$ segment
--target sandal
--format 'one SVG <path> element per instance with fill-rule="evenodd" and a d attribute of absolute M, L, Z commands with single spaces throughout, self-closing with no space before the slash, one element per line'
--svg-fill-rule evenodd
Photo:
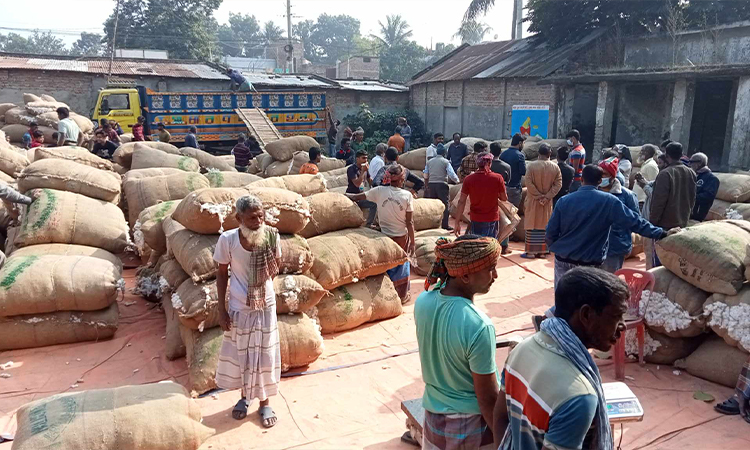
<path fill-rule="evenodd" d="M 247 414 L 248 407 L 249 405 L 246 398 L 241 398 L 234 407 L 232 411 L 232 417 L 237 420 L 242 420 L 246 418 Z"/>
<path fill-rule="evenodd" d="M 534 259 L 537 257 L 534 254 L 524 253 L 520 255 L 520 256 L 525 259 Z"/>
<path fill-rule="evenodd" d="M 273 419 L 277 419 L 275 413 L 271 407 L 267 405 L 262 407 L 258 410 L 258 414 L 261 416 L 262 421 L 262 425 L 266 428 L 271 428 L 276 424 L 277 420 L 271 420 Z"/>
<path fill-rule="evenodd" d="M 719 413 L 727 415 L 740 415 L 739 403 L 736 397 L 733 396 L 721 403 L 715 404 L 714 409 Z"/>

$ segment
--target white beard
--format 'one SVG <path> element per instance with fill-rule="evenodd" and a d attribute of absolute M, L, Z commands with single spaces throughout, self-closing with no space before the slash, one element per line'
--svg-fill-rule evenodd
<path fill-rule="evenodd" d="M 244 238 L 251 248 L 256 248 L 263 244 L 265 237 L 265 229 L 266 225 L 262 224 L 257 230 L 252 230 L 241 224 L 240 223 L 239 229 L 242 236 Z"/>

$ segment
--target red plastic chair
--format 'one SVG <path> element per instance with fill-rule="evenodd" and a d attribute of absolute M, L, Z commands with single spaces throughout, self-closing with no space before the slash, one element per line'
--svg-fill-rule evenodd
<path fill-rule="evenodd" d="M 645 321 L 639 312 L 639 307 L 642 294 L 644 290 L 652 291 L 655 283 L 654 277 L 652 273 L 645 271 L 633 269 L 621 269 L 614 274 L 623 279 L 629 287 L 630 295 L 628 302 L 628 310 L 625 316 L 625 321 L 626 331 L 635 328 L 637 334 L 638 344 L 639 364 L 644 366 L 645 325 Z M 625 333 L 623 333 L 618 340 L 615 346 L 613 357 L 615 368 L 615 376 L 617 380 L 622 381 L 625 379 Z"/>

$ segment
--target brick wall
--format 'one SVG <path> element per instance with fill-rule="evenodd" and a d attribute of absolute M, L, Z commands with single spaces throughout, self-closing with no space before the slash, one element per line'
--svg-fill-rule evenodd
<path fill-rule="evenodd" d="M 89 115 L 89 108 L 93 107 L 98 94 L 94 86 L 95 75 L 84 73 L 10 69 L 4 70 L 0 68 L 0 103 L 8 102 L 21 103 L 23 93 L 46 94 L 51 95 L 60 101 L 69 105 L 73 111 L 85 115 Z"/>
<path fill-rule="evenodd" d="M 409 107 L 409 92 L 374 92 L 347 90 L 327 90 L 326 95 L 327 103 L 334 118 L 341 120 L 347 115 L 356 113 L 359 109 L 361 104 L 364 103 L 368 105 L 371 111 L 375 113 L 388 112 L 405 109 Z"/>
<path fill-rule="evenodd" d="M 462 101 L 463 89 L 463 81 L 450 81 L 445 83 L 445 87 L 444 96 L 445 106 L 453 107 L 457 107 L 461 105 Z"/>
<path fill-rule="evenodd" d="M 380 76 L 380 62 L 378 57 L 368 57 L 369 61 L 365 62 L 363 57 L 352 57 L 347 61 L 341 61 L 338 66 L 338 74 L 337 78 L 341 79 L 345 79 L 349 78 L 354 79 L 370 79 L 377 80 Z"/>
<path fill-rule="evenodd" d="M 428 83 L 426 87 L 427 91 L 427 106 L 441 106 L 444 104 L 445 94 L 445 83 L 441 82 L 435 82 L 433 83 Z"/>
<path fill-rule="evenodd" d="M 466 80 L 464 88 L 464 105 L 469 106 L 502 107 L 504 104 L 504 90 L 503 86 L 504 80 L 500 79 L 488 79 L 486 80 Z"/>

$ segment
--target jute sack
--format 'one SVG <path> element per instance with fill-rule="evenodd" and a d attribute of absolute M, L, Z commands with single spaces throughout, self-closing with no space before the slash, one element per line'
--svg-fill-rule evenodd
<path fill-rule="evenodd" d="M 204 176 L 197 173 L 182 172 L 178 174 L 134 179 L 128 177 L 123 183 L 123 192 L 127 202 L 129 217 L 129 223 L 134 226 L 141 212 L 146 208 L 164 201 L 184 199 L 190 192 L 209 187 L 208 181 Z"/>
<path fill-rule="evenodd" d="M 25 314 L 46 313 L 58 311 L 90 311 L 103 309 L 115 302 L 119 291 L 121 273 L 116 265 L 100 258 L 85 256 L 32 255 L 28 256 L 10 256 L 0 271 L 0 316 L 11 316 Z"/>
<path fill-rule="evenodd" d="M 704 333 L 706 328 L 706 319 L 703 315 L 703 307 L 710 294 L 697 288 L 673 274 L 664 266 L 650 270 L 655 279 L 654 291 L 644 291 L 640 304 L 640 309 L 644 316 L 649 329 L 674 338 L 691 337 Z"/>
<path fill-rule="evenodd" d="M 16 107 L 9 110 L 5 113 L 5 120 L 6 124 L 20 124 L 28 127 L 31 123 L 35 121 L 35 118 L 26 111 L 24 107 Z"/>
<path fill-rule="evenodd" d="M 426 163 L 426 154 L 427 148 L 423 147 L 418 149 L 409 151 L 401 155 L 399 155 L 398 159 L 398 163 L 410 170 L 414 170 L 421 171 L 425 169 Z"/>
<path fill-rule="evenodd" d="M 214 430 L 202 425 L 200 407 L 188 396 L 184 386 L 171 382 L 151 384 L 60 394 L 24 405 L 17 412 L 18 427 L 12 450 L 38 450 L 43 449 L 76 450 L 136 450 L 140 449 L 159 450 L 197 450 L 205 440 L 214 434 Z"/>
<path fill-rule="evenodd" d="M 218 294 L 215 280 L 196 285 L 192 280 L 188 279 L 181 284 L 172 295 L 172 305 L 177 314 L 182 325 L 188 328 L 202 331 L 219 325 Z"/>
<path fill-rule="evenodd" d="M 547 139 L 542 141 L 532 142 L 527 142 L 525 143 L 522 151 L 525 156 L 526 160 L 538 160 L 538 151 L 542 144 L 545 143 L 549 144 L 552 150 L 556 152 L 556 149 L 562 146 L 566 146 L 566 139 Z"/>
<path fill-rule="evenodd" d="M 153 141 L 134 141 L 130 142 L 124 143 L 117 148 L 113 155 L 113 160 L 122 166 L 130 169 L 132 164 L 132 158 L 136 145 L 145 146 L 170 154 L 179 155 L 179 149 L 175 146 L 171 144 Z"/>
<path fill-rule="evenodd" d="M 220 158 L 202 150 L 190 147 L 183 147 L 179 150 L 181 156 L 187 156 L 196 159 L 202 169 L 209 170 L 211 169 L 228 172 L 237 172 L 235 165 Z"/>
<path fill-rule="evenodd" d="M 253 159 L 260 173 L 263 174 L 268 166 L 274 162 L 273 157 L 267 153 L 264 152 Z"/>
<path fill-rule="evenodd" d="M 23 96 L 23 100 L 25 104 L 28 103 L 42 101 L 42 98 L 36 95 L 28 93 L 24 93 Z"/>
<path fill-rule="evenodd" d="M 130 180 L 134 180 L 159 176 L 163 176 L 179 174 L 184 174 L 185 172 L 179 169 L 173 168 L 152 168 L 132 170 L 128 170 L 122 177 L 123 184 Z"/>
<path fill-rule="evenodd" d="M 677 360 L 687 357 L 698 348 L 705 338 L 705 335 L 699 335 L 692 337 L 688 337 L 676 338 L 661 334 L 648 329 L 646 339 L 653 339 L 652 346 L 656 346 L 658 341 L 658 347 L 644 357 L 645 361 L 652 364 L 660 364 L 671 365 Z"/>
<path fill-rule="evenodd" d="M 269 178 L 257 181 L 250 184 L 251 187 L 270 187 L 284 189 L 294 192 L 306 197 L 326 191 L 326 185 L 322 175 L 298 174 L 296 175 L 289 175 Z"/>
<path fill-rule="evenodd" d="M 67 104 L 61 102 L 40 100 L 40 101 L 29 102 L 25 104 L 25 108 L 28 113 L 33 116 L 38 116 L 45 113 L 54 112 L 60 107 L 64 107 L 69 108 Z"/>
<path fill-rule="evenodd" d="M 2 130 L 11 142 L 22 142 L 23 136 L 29 129 L 28 125 L 17 123 L 12 124 L 3 125 Z"/>
<path fill-rule="evenodd" d="M 452 233 L 446 230 L 437 229 L 426 230 L 415 233 L 415 249 L 416 263 L 411 264 L 411 268 L 418 274 L 425 277 L 429 272 L 436 259 L 435 252 L 436 242 L 439 237 L 451 237 Z"/>
<path fill-rule="evenodd" d="M 345 169 L 346 161 L 335 158 L 322 156 L 320 162 L 317 164 L 319 172 L 323 174 L 337 170 Z M 290 174 L 299 174 L 301 168 L 305 163 L 309 162 L 309 151 L 304 151 L 295 153 Z"/>
<path fill-rule="evenodd" d="M 43 94 L 39 96 L 42 101 L 46 101 L 55 102 L 58 101 L 53 97 L 47 94 Z"/>
<path fill-rule="evenodd" d="M 78 126 L 82 133 L 87 134 L 91 133 L 94 129 L 94 125 L 92 121 L 86 117 L 80 115 L 76 113 L 71 111 L 70 113 L 70 117 Z"/>
<path fill-rule="evenodd" d="M 159 167 L 167 167 L 176 168 L 188 172 L 199 172 L 200 168 L 199 161 L 188 156 L 173 155 L 157 150 L 142 146 L 137 142 L 132 155 L 132 160 L 131 169 L 137 169 Z"/>
<path fill-rule="evenodd" d="M 357 228 L 362 226 L 365 222 L 362 211 L 359 206 L 345 195 L 331 192 L 325 192 L 313 195 L 307 198 L 311 215 L 310 220 L 307 225 L 300 233 L 302 237 L 309 238 L 330 232 L 348 228 Z"/>
<path fill-rule="evenodd" d="M 701 223 L 684 229 L 655 243 L 656 252 L 664 267 L 691 284 L 707 292 L 736 295 L 744 281 L 746 248 L 750 241 L 750 223 L 743 221 L 734 221 L 727 220 Z"/>
<path fill-rule="evenodd" d="M 675 362 L 674 367 L 688 371 L 691 375 L 725 386 L 732 388 L 736 387 L 739 375 L 744 364 L 748 360 L 749 354 L 725 343 L 720 337 L 711 335 L 690 355 Z"/>
<path fill-rule="evenodd" d="M 274 289 L 276 297 L 276 310 L 277 314 L 295 313 L 307 311 L 316 306 L 324 296 L 328 293 L 320 284 L 308 277 L 303 275 L 279 275 L 274 278 Z"/>
<path fill-rule="evenodd" d="M 37 123 L 41 126 L 51 127 L 49 128 L 57 129 L 59 125 L 59 119 L 56 112 L 52 111 L 53 112 L 46 112 L 37 116 L 36 119 Z"/>
<path fill-rule="evenodd" d="M 0 317 L 0 351 L 28 348 L 36 348 L 54 345 L 90 341 L 98 341 L 111 338 L 118 328 L 119 318 L 118 303 L 114 302 L 105 309 L 94 311 L 63 311 L 39 314 L 31 314 L 8 317 Z"/>
<path fill-rule="evenodd" d="M 12 148 L 0 148 L 0 171 L 12 177 L 17 177 L 24 168 L 29 165 L 29 161 L 26 156 L 13 150 Z"/>
<path fill-rule="evenodd" d="M 293 368 L 306 366 L 317 360 L 322 353 L 324 348 L 324 343 L 317 324 L 309 317 L 303 313 L 297 313 L 295 314 L 285 314 L 277 316 L 281 358 L 282 372 L 286 372 Z"/>
<path fill-rule="evenodd" d="M 727 211 L 731 206 L 732 203 L 727 201 L 721 200 L 717 198 L 714 201 L 706 216 L 705 221 L 717 221 L 727 219 Z"/>
<path fill-rule="evenodd" d="M 750 287 L 745 287 L 740 290 L 739 294 L 732 296 L 727 296 L 723 294 L 714 294 L 705 302 L 704 309 L 706 313 L 711 315 L 708 324 L 715 333 L 723 338 L 726 343 L 737 347 L 747 352 L 750 352 Z"/>
<path fill-rule="evenodd" d="M 180 324 L 178 316 L 171 303 L 171 295 L 168 295 L 169 291 L 165 291 L 162 296 L 161 302 L 166 318 L 165 355 L 169 361 L 186 356 L 186 349 L 180 334 Z"/>
<path fill-rule="evenodd" d="M 443 214 L 445 207 L 443 203 L 437 199 L 430 199 L 420 198 L 413 201 L 413 217 L 415 230 L 417 231 L 440 228 Z"/>
<path fill-rule="evenodd" d="M 235 206 L 238 199 L 249 194 L 248 190 L 244 188 L 206 188 L 189 193 L 180 203 L 172 214 L 172 218 L 191 231 L 202 234 L 215 234 L 237 228 L 239 224 L 236 218 Z"/>
<path fill-rule="evenodd" d="M 249 193 L 256 196 L 261 200 L 266 211 L 266 220 L 268 224 L 277 228 L 280 233 L 287 234 L 296 234 L 303 230 L 307 224 L 310 218 L 309 206 L 306 200 L 300 195 L 291 191 L 275 188 L 265 188 L 252 186 L 248 186 Z"/>
<path fill-rule="evenodd" d="M 142 249 L 144 244 L 161 253 L 165 253 L 167 249 L 166 244 L 166 237 L 162 225 L 163 220 L 171 215 L 180 203 L 180 200 L 169 200 L 149 207 L 143 210 L 140 214 L 134 228 L 134 241 L 137 249 Z"/>
<path fill-rule="evenodd" d="M 0 103 L 0 118 L 5 115 L 6 112 L 19 106 L 13 103 Z"/>
<path fill-rule="evenodd" d="M 165 233 L 167 237 L 168 251 L 172 253 L 180 265 L 195 283 L 215 278 L 217 269 L 213 257 L 219 235 L 207 235 L 199 234 L 183 228 L 176 231 L 170 234 L 169 227 L 170 222 L 176 223 L 176 221 L 167 218 L 163 223 Z"/>
<path fill-rule="evenodd" d="M 279 269 L 281 274 L 299 274 L 307 272 L 312 267 L 314 259 L 308 243 L 306 239 L 298 235 L 280 234 L 282 255 Z"/>
<path fill-rule="evenodd" d="M 348 186 L 348 177 L 346 173 L 334 175 L 330 175 L 324 174 L 325 183 L 327 188 L 329 192 L 337 188 L 344 188 L 344 191 Z M 334 171 L 330 173 L 335 173 L 338 171 Z"/>
<path fill-rule="evenodd" d="M 38 188 L 46 188 L 72 192 L 96 199 L 114 203 L 118 203 L 121 190 L 121 183 L 120 176 L 114 172 L 101 170 L 67 160 L 43 159 L 27 166 L 18 177 L 18 189 L 22 192 Z"/>
<path fill-rule="evenodd" d="M 171 258 L 164 262 L 160 267 L 159 272 L 161 277 L 160 281 L 163 290 L 175 291 L 184 281 L 190 278 L 188 274 L 186 273 L 175 259 Z M 171 294 L 170 299 L 171 301 Z"/>
<path fill-rule="evenodd" d="M 387 275 L 378 275 L 361 281 L 336 288 L 331 292 L 331 296 L 324 297 L 317 306 L 318 312 L 318 319 L 324 334 L 333 333 L 353 329 L 365 323 L 399 316 L 402 311 L 401 300 L 392 283 Z"/>
<path fill-rule="evenodd" d="M 457 184 L 459 185 L 451 185 L 449 188 L 449 200 L 451 204 L 452 204 L 454 200 L 460 193 L 462 188 L 462 184 Z"/>
<path fill-rule="evenodd" d="M 273 160 L 266 168 L 263 173 L 266 178 L 283 176 L 293 174 L 294 161 L 295 160 L 291 159 L 287 161 L 277 161 Z"/>
<path fill-rule="evenodd" d="M 111 162 L 99 157 L 82 147 L 65 146 L 67 147 L 46 147 L 36 148 L 35 153 L 35 161 L 46 159 L 60 159 L 72 161 L 81 164 L 103 170 L 113 171 L 113 166 Z"/>
<path fill-rule="evenodd" d="M 101 248 L 115 254 L 123 253 L 128 246 L 129 230 L 122 211 L 114 204 L 89 198 L 78 194 L 50 189 L 32 190 L 32 195 L 37 197 L 28 209 L 15 242 L 18 247 L 52 243 L 75 244 Z"/>
<path fill-rule="evenodd" d="M 121 259 L 115 255 L 105 250 L 98 248 L 80 245 L 68 244 L 41 244 L 20 248 L 13 251 L 12 256 L 16 257 L 39 256 L 51 255 L 56 256 L 86 256 L 98 258 L 105 260 L 116 266 L 118 272 L 122 272 L 123 266 Z"/>
<path fill-rule="evenodd" d="M 0 181 L 1 181 L 7 184 L 12 184 L 16 182 L 15 178 L 9 175 L 4 172 L 0 171 Z"/>
<path fill-rule="evenodd" d="M 743 203 L 750 199 L 750 175 L 737 173 L 731 174 L 714 172 L 714 175 L 718 178 L 720 183 L 716 197 L 721 200 L 732 203 Z"/>
<path fill-rule="evenodd" d="M 202 332 L 180 326 L 180 333 L 186 349 L 186 356 L 188 367 L 188 387 L 192 396 L 196 397 L 217 387 L 215 377 L 224 333 L 220 327 L 206 329 Z"/>
<path fill-rule="evenodd" d="M 734 203 L 729 206 L 728 210 L 732 210 L 731 215 L 732 215 L 731 219 L 740 220 L 750 220 L 750 204 L 744 203 Z"/>
<path fill-rule="evenodd" d="M 262 178 L 253 174 L 238 172 L 226 172 L 211 170 L 205 175 L 209 182 L 211 188 L 236 188 L 245 186 L 256 181 L 262 180 Z"/>
<path fill-rule="evenodd" d="M 293 136 L 283 138 L 265 145 L 265 151 L 273 157 L 277 161 L 287 161 L 293 158 L 294 154 L 299 151 L 307 152 L 312 147 L 320 148 L 320 146 L 314 138 L 307 136 Z"/>
<path fill-rule="evenodd" d="M 389 270 L 406 262 L 407 258 L 405 253 L 397 243 L 382 233 L 366 228 L 359 228 L 336 231 L 309 239 L 308 243 L 315 259 L 311 271 L 312 277 L 326 289 L 330 290 L 353 282 L 357 279 L 362 279 L 384 273 Z"/>
<path fill-rule="evenodd" d="M 631 237 L 632 243 L 631 251 L 626 255 L 626 259 L 630 258 L 635 257 L 643 253 L 644 253 L 644 239 L 642 236 L 635 233 L 632 233 Z"/>

